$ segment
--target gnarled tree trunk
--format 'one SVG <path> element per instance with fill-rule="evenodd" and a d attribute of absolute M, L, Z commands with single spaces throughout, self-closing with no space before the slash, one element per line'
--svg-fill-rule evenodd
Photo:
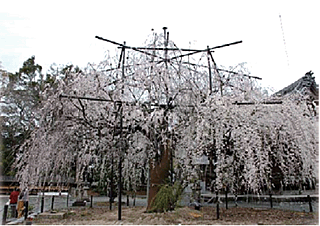
<path fill-rule="evenodd" d="M 151 210 L 153 206 L 152 205 L 152 201 L 160 189 L 161 185 L 165 184 L 167 178 L 168 179 L 169 178 L 170 168 L 170 160 L 171 152 L 169 147 L 169 143 L 168 141 L 166 145 L 161 145 L 161 151 L 162 155 L 159 161 L 155 162 L 150 162 L 149 166 L 150 168 L 150 185 L 148 197 L 148 202 L 147 211 Z"/>

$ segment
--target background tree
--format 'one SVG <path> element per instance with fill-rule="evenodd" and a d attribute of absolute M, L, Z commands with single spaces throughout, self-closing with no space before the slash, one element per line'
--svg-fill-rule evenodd
<path fill-rule="evenodd" d="M 39 117 L 39 109 L 45 100 L 47 95 L 51 95 L 57 87 L 57 81 L 64 78 L 72 71 L 78 72 L 80 69 L 72 65 L 60 66 L 61 73 L 57 76 L 51 68 L 44 78 L 41 65 L 35 63 L 35 57 L 33 56 L 24 62 L 22 67 L 19 70 L 19 72 L 13 73 L 8 72 L 1 68 L 1 136 L 2 140 L 1 145 L 1 168 L 0 172 L 4 175 L 9 175 L 13 176 L 15 172 L 12 168 L 17 152 L 17 150 L 30 135 L 38 125 Z M 46 91 L 46 96 L 44 92 L 46 89 L 50 90 L 50 94 Z"/>
<path fill-rule="evenodd" d="M 29 135 L 31 131 L 35 128 L 37 120 L 37 116 L 35 112 L 41 101 L 41 92 L 43 89 L 44 84 L 41 65 L 35 64 L 35 57 L 33 56 L 24 62 L 22 68 L 19 69 L 19 72 L 13 73 L 2 71 L 1 76 L 2 81 L 1 94 L 1 108 L 2 144 L 1 148 L 2 158 L 2 168 L 1 172 L 5 175 L 13 175 L 14 173 L 11 168 L 14 159 L 16 148 L 20 146 Z"/>

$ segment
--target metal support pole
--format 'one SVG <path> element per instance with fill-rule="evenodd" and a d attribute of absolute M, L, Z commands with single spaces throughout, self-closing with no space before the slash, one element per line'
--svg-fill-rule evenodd
<path fill-rule="evenodd" d="M 120 142 L 119 159 L 118 170 L 119 174 L 118 191 L 119 192 L 118 199 L 118 220 L 121 220 L 121 208 L 122 202 L 121 204 L 122 196 L 122 147 L 123 143 L 122 136 L 122 130 L 123 124 L 122 117 L 123 109 L 122 102 L 120 102 L 119 111 L 120 109 Z M 122 64 L 122 77 L 124 80 L 124 73 L 125 55 L 125 47 L 122 48 L 123 53 Z M 124 47 L 126 44 L 126 42 L 124 42 Z M 122 95 L 123 93 L 123 88 L 122 90 Z"/>
<path fill-rule="evenodd" d="M 67 207 L 68 209 L 69 201 L 69 192 L 67 195 Z"/>
<path fill-rule="evenodd" d="M 226 187 L 225 193 L 226 205 L 226 209 L 228 209 L 228 187 Z"/>
<path fill-rule="evenodd" d="M 217 203 L 217 214 L 216 212 L 217 216 L 217 219 L 219 219 L 219 200 Z"/>
<path fill-rule="evenodd" d="M 24 216 L 25 220 L 26 220 L 28 216 L 28 201 L 25 201 L 25 218 Z"/>
<path fill-rule="evenodd" d="M 111 174 L 110 183 L 110 187 L 109 200 L 110 210 L 112 210 L 113 196 L 113 166 L 114 162 L 113 155 L 112 153 L 111 162 Z"/>
<path fill-rule="evenodd" d="M 173 165 L 173 150 L 172 143 L 170 143 L 170 172 L 171 170 L 170 175 L 171 179 L 170 177 L 171 186 L 173 186 L 174 180 L 173 176 L 174 172 Z"/>
<path fill-rule="evenodd" d="M 129 195 L 127 193 L 127 206 L 129 206 Z"/>
<path fill-rule="evenodd" d="M 52 210 L 53 210 L 54 204 L 54 196 L 52 196 L 51 209 Z"/>
<path fill-rule="evenodd" d="M 209 91 L 210 91 L 209 95 L 213 94 L 212 93 L 212 76 L 211 72 L 210 59 L 209 57 L 210 53 L 209 46 L 207 46 L 207 57 L 208 63 L 209 77 Z"/>
<path fill-rule="evenodd" d="M 121 220 L 121 208 L 122 202 L 121 204 L 122 196 L 122 185 L 121 187 L 122 179 L 122 155 L 121 151 L 122 153 L 122 148 L 120 147 L 119 159 L 118 166 L 119 177 L 118 182 L 118 220 Z M 122 121 L 120 118 L 120 129 L 123 129 L 121 128 L 122 126 Z M 122 114 L 120 114 L 120 117 L 122 117 Z"/>
<path fill-rule="evenodd" d="M 122 77 L 124 80 L 124 75 L 125 61 L 125 47 L 122 48 L 123 53 L 122 64 Z M 126 42 L 124 42 L 124 45 L 126 45 Z"/>
<path fill-rule="evenodd" d="M 167 49 L 168 41 L 167 39 L 168 35 L 166 31 L 167 29 L 167 27 L 163 27 L 164 33 L 164 47 L 165 51 L 164 56 L 165 54 L 164 59 L 166 60 L 164 60 L 166 68 L 166 69 L 168 68 L 167 61 L 167 51 L 168 51 Z"/>
<path fill-rule="evenodd" d="M 8 205 L 6 204 L 4 207 L 2 221 L 2 225 L 5 225 L 6 223 L 8 209 Z"/>
<path fill-rule="evenodd" d="M 313 212 L 312 203 L 312 201 L 310 195 L 307 195 L 307 197 L 309 204 L 309 208 L 310 212 Z"/>
<path fill-rule="evenodd" d="M 41 201 L 41 213 L 43 213 L 44 209 L 44 196 L 42 196 Z M 68 199 L 67 202 L 68 204 Z"/>
<path fill-rule="evenodd" d="M 272 198 L 272 194 L 270 192 L 269 197 L 270 203 L 270 207 L 273 208 Z"/>
<path fill-rule="evenodd" d="M 94 207 L 93 206 L 93 196 L 91 195 L 91 196 L 90 208 Z"/>
<path fill-rule="evenodd" d="M 235 194 L 235 204 L 236 208 L 238 205 L 237 198 L 237 194 Z"/>
<path fill-rule="evenodd" d="M 208 50 L 207 53 L 208 51 L 208 56 L 210 56 L 213 63 L 214 70 L 216 74 L 217 77 L 218 75 L 220 82 L 220 93 L 222 97 L 223 95 L 223 88 L 222 90 L 223 86 L 223 83 L 221 77 L 217 68 L 216 62 L 215 61 L 211 53 L 212 52 Z"/>
<path fill-rule="evenodd" d="M 150 186 L 150 160 L 148 157 L 148 169 L 147 178 L 148 176 L 147 181 L 147 200 L 149 200 L 149 196 Z"/>
<path fill-rule="evenodd" d="M 136 194 L 134 194 L 133 205 L 134 206 L 135 206 L 136 198 Z"/>

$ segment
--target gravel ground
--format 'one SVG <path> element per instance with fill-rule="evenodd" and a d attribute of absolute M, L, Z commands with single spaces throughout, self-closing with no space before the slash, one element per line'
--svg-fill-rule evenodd
<path fill-rule="evenodd" d="M 238 225 L 242 224 L 249 225 L 263 224 L 268 225 L 284 225 L 288 224 L 293 225 L 318 225 L 319 222 L 318 213 L 297 212 L 274 209 L 258 209 L 238 207 L 232 207 L 228 209 L 220 208 L 220 218 L 217 220 L 216 209 L 213 207 L 203 207 L 200 211 L 194 210 L 194 208 L 189 207 L 177 208 L 175 211 L 163 213 L 145 213 L 145 207 L 123 207 L 121 221 L 118 221 L 118 212 L 116 207 L 111 212 L 107 207 L 107 202 L 105 206 L 90 208 L 76 208 L 61 210 L 67 213 L 67 218 L 59 220 L 55 219 L 40 219 L 38 218 L 33 221 L 33 224 L 42 225 L 114 225 L 119 224 L 132 225 L 155 225 L 180 224 L 213 225 L 234 224 Z"/>
<path fill-rule="evenodd" d="M 312 204 L 314 213 L 309 213 L 309 207 L 308 203 L 292 202 L 283 202 L 279 203 L 275 201 L 273 204 L 274 209 L 270 209 L 269 201 L 253 202 L 238 201 L 238 208 L 233 201 L 228 203 L 229 209 L 225 210 L 225 204 L 222 202 L 220 206 L 221 212 L 219 221 L 216 218 L 216 204 L 213 203 L 209 204 L 201 203 L 207 207 L 202 208 L 201 213 L 187 207 L 181 208 L 174 212 L 162 214 L 148 214 L 144 213 L 146 204 L 146 197 L 137 197 L 135 204 L 137 206 L 132 209 L 133 199 L 130 197 L 130 209 L 126 205 L 126 196 L 123 197 L 123 205 L 122 221 L 117 221 L 117 206 L 113 211 L 109 211 L 108 197 L 99 196 L 93 198 L 93 209 L 89 209 L 90 203 L 84 208 L 72 207 L 72 203 L 76 200 L 70 197 L 68 201 L 68 210 L 67 207 L 67 196 L 55 197 L 54 208 L 57 212 L 65 211 L 69 212 L 69 217 L 60 221 L 50 220 L 37 220 L 36 224 L 116 224 L 206 224 L 296 224 L 317 224 L 318 220 L 318 208 L 319 203 L 314 200 Z M 36 196 L 30 196 L 30 201 L 29 206 L 33 207 L 32 211 L 36 212 L 40 211 L 40 198 Z M 44 211 L 50 211 L 52 198 L 47 196 L 45 199 Z M 5 196 L 0 198 L 1 207 L 9 199 Z M 181 202 L 182 206 L 187 206 L 190 201 L 189 199 Z M 2 211 L 0 217 L 2 219 Z"/>

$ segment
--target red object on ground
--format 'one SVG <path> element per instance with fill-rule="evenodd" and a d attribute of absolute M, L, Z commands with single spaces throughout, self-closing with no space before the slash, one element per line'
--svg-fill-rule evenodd
<path fill-rule="evenodd" d="M 10 195 L 10 204 L 17 204 L 19 193 L 19 191 L 13 191 Z"/>

